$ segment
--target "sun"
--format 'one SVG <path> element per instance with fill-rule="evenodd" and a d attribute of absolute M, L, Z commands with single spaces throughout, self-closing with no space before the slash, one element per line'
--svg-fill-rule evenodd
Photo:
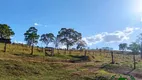
<path fill-rule="evenodd" d="M 134 5 L 134 11 L 137 13 L 142 13 L 142 0 L 133 0 L 135 1 L 133 7 Z"/>

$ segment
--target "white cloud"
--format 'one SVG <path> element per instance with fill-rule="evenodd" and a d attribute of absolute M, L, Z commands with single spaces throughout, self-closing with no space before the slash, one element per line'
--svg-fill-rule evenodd
<path fill-rule="evenodd" d="M 34 27 L 35 26 L 47 27 L 47 25 L 36 23 L 34 23 Z"/>
<path fill-rule="evenodd" d="M 15 41 L 17 40 L 13 41 L 15 43 L 25 44 L 27 43 L 20 41 Z"/>
<path fill-rule="evenodd" d="M 60 43 L 58 47 L 62 49 L 65 49 L 66 47 L 67 46 Z M 48 47 L 55 47 L 55 44 L 53 43 L 49 43 Z M 44 44 L 44 46 L 45 46 L 45 45 Z"/>
<path fill-rule="evenodd" d="M 96 44 L 100 42 L 110 43 L 121 42 L 129 40 L 130 36 L 133 32 L 137 30 L 141 30 L 142 28 L 127 27 L 125 28 L 127 29 L 120 31 L 115 31 L 111 33 L 105 32 L 101 32 L 103 33 L 98 34 L 88 37 L 84 37 L 83 40 L 85 40 L 88 45 L 91 45 Z"/>
<path fill-rule="evenodd" d="M 102 41 L 103 39 L 103 35 L 102 34 L 98 34 L 90 37 L 84 37 L 83 40 L 89 45 L 95 44 Z"/>
<path fill-rule="evenodd" d="M 38 26 L 39 24 L 38 23 L 34 23 L 34 26 Z"/>

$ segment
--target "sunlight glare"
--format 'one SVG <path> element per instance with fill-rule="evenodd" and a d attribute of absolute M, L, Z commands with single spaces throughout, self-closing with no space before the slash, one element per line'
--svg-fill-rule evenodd
<path fill-rule="evenodd" d="M 136 13 L 142 13 L 142 0 L 135 0 L 134 5 L 134 9 Z"/>

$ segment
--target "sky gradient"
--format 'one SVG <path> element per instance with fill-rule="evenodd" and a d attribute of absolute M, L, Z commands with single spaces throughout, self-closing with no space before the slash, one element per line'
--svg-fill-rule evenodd
<path fill-rule="evenodd" d="M 107 46 L 116 49 L 118 49 L 118 44 L 123 42 L 127 42 L 130 43 L 136 40 L 137 36 L 141 31 L 142 33 L 142 0 L 0 0 L 1 3 L 0 8 L 0 23 L 3 24 L 7 24 L 12 28 L 15 33 L 15 36 L 13 36 L 12 41 L 20 42 L 24 42 L 24 36 L 23 34 L 30 28 L 28 27 L 35 26 L 38 30 L 38 32 L 40 35 L 44 33 L 54 33 L 54 35 L 57 35 L 58 31 L 63 27 L 68 28 L 72 28 L 82 33 L 83 39 L 88 43 L 88 47 L 93 48 L 99 47 L 98 48 Z M 41 46 L 41 43 L 37 44 Z"/>

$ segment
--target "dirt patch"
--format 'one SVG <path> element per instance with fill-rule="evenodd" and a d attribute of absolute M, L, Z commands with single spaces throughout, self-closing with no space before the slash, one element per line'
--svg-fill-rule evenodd
<path fill-rule="evenodd" d="M 137 72 L 133 72 L 130 74 L 137 78 L 142 80 L 142 73 L 137 73 L 139 72 L 135 73 Z M 136 78 L 136 80 L 137 80 L 137 79 Z"/>

